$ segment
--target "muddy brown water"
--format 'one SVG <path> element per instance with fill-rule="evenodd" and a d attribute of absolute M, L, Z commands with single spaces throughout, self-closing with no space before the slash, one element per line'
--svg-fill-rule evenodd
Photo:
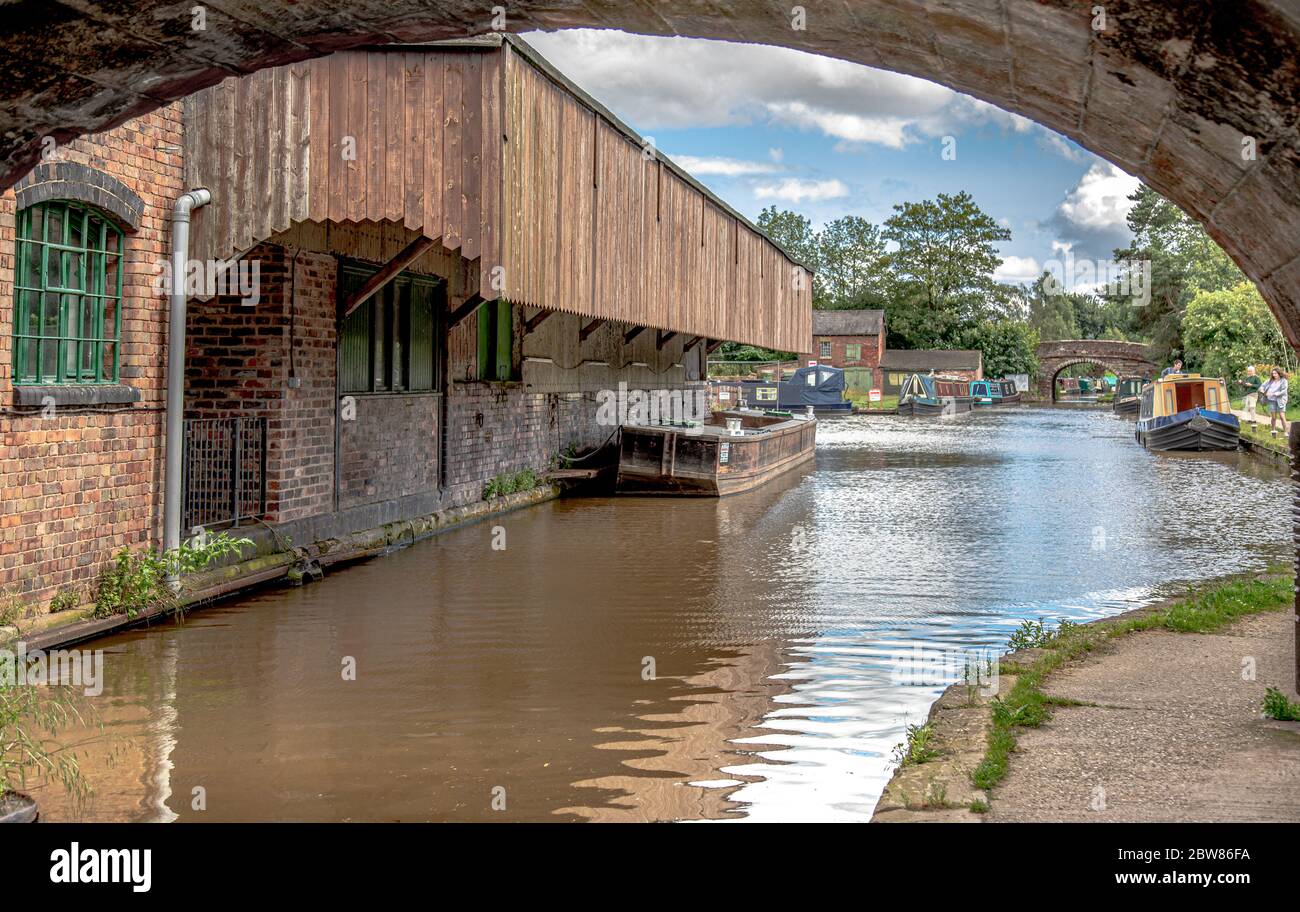
<path fill-rule="evenodd" d="M 779 820 L 867 820 L 888 777 L 891 750 L 952 678 L 914 671 L 934 658 L 1000 648 L 1022 618 L 1096 618 L 1147 603 L 1181 584 L 1266 565 L 1288 554 L 1289 484 L 1282 473 L 1235 455 L 1157 455 L 1132 442 L 1132 424 L 1101 410 L 1014 407 L 940 420 L 863 417 L 821 422 L 816 464 L 753 492 L 721 500 L 638 498 L 561 500 L 449 533 L 386 557 L 330 571 L 325 582 L 298 589 L 266 589 L 191 613 L 184 622 L 131 631 L 87 645 L 104 650 L 105 693 L 84 700 L 99 723 L 70 735 L 95 795 L 74 805 L 53 786 L 34 789 L 47 819 L 231 821 Z M 494 525 L 505 529 L 505 550 L 492 549 Z"/>

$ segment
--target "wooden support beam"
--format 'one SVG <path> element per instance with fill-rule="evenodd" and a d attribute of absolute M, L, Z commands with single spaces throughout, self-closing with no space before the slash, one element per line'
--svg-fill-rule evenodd
<path fill-rule="evenodd" d="M 555 311 L 544 309 L 526 322 L 523 331 L 524 335 L 530 334 L 543 322 L 552 315 Z"/>
<path fill-rule="evenodd" d="M 706 347 L 706 353 L 711 354 L 719 348 L 726 341 L 719 339 L 710 340 L 710 341 Z"/>
<path fill-rule="evenodd" d="M 429 238 L 421 236 L 409 244 L 377 272 L 365 281 L 363 285 L 344 301 L 340 309 L 339 320 L 344 319 L 358 307 L 381 290 L 413 262 L 434 245 L 435 241 Z"/>
<path fill-rule="evenodd" d="M 449 315 L 447 323 L 447 330 L 449 331 L 473 313 L 486 302 L 479 294 L 475 293 L 465 300 L 466 301 Z"/>
<path fill-rule="evenodd" d="M 634 327 L 624 334 L 623 339 L 624 344 L 629 343 L 647 328 L 639 325 L 638 327 Z"/>
<path fill-rule="evenodd" d="M 674 331 L 666 332 L 659 330 L 657 334 L 656 348 L 660 350 L 673 338 L 678 334 Z"/>
<path fill-rule="evenodd" d="M 581 328 L 579 334 L 579 341 L 584 341 L 598 328 L 607 321 L 603 319 L 595 319 L 590 322 Z"/>
<path fill-rule="evenodd" d="M 704 340 L 704 336 L 695 336 L 686 342 L 683 347 L 683 354 L 691 349 Z"/>

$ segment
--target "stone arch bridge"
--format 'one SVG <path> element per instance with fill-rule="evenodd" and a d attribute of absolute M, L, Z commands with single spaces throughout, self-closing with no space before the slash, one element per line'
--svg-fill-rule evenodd
<path fill-rule="evenodd" d="M 1104 340 L 1060 340 L 1040 343 L 1035 350 L 1039 361 L 1038 390 L 1042 399 L 1051 400 L 1055 398 L 1055 380 L 1062 370 L 1073 365 L 1084 363 L 1096 364 L 1112 371 L 1118 376 L 1132 375 L 1153 376 L 1157 367 L 1151 359 L 1151 347 L 1147 344 Z"/>

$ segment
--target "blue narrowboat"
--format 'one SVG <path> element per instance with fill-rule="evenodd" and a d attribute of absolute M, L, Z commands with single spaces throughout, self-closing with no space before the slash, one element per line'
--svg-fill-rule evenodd
<path fill-rule="evenodd" d="M 841 369 L 823 365 L 811 365 L 795 370 L 791 378 L 778 381 L 740 381 L 739 385 L 748 405 L 758 409 L 777 409 L 803 414 L 810 405 L 817 416 L 846 416 L 852 414 L 852 402 L 845 398 L 846 389 L 845 372 Z"/>
<path fill-rule="evenodd" d="M 1005 379 L 993 380 L 985 380 L 969 381 L 969 394 L 975 406 L 984 407 L 1013 404 L 1018 403 L 1022 397 L 1014 381 Z"/>
<path fill-rule="evenodd" d="M 1231 411 L 1225 383 L 1222 379 L 1203 378 L 1198 374 L 1169 374 L 1146 385 L 1142 391 L 1135 437 L 1140 444 L 1155 450 L 1234 450 L 1238 447 L 1240 430 L 1239 420 Z"/>
<path fill-rule="evenodd" d="M 905 379 L 899 390 L 898 415 L 903 416 L 928 416 L 951 415 L 971 411 L 972 404 L 967 381 L 951 380 L 914 373 Z"/>

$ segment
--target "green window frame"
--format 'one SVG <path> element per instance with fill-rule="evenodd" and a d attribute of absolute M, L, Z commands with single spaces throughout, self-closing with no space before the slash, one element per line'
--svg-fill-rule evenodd
<path fill-rule="evenodd" d="M 861 344 L 848 344 L 845 348 L 845 361 L 856 361 L 861 359 Z"/>
<path fill-rule="evenodd" d="M 340 394 L 434 391 L 440 389 L 438 330 L 440 318 L 445 310 L 443 281 L 403 272 L 359 306 L 342 321 L 339 330 L 339 390 Z M 339 299 L 344 300 L 373 274 L 373 270 L 345 266 L 340 270 Z"/>
<path fill-rule="evenodd" d="M 101 211 L 73 201 L 53 200 L 24 208 L 17 213 L 14 315 L 14 383 L 20 385 L 117 383 L 119 377 L 124 235 Z"/>
<path fill-rule="evenodd" d="M 489 381 L 508 381 L 514 379 L 513 348 L 514 306 L 505 299 L 484 303 L 476 313 L 478 326 L 477 379 Z"/>

